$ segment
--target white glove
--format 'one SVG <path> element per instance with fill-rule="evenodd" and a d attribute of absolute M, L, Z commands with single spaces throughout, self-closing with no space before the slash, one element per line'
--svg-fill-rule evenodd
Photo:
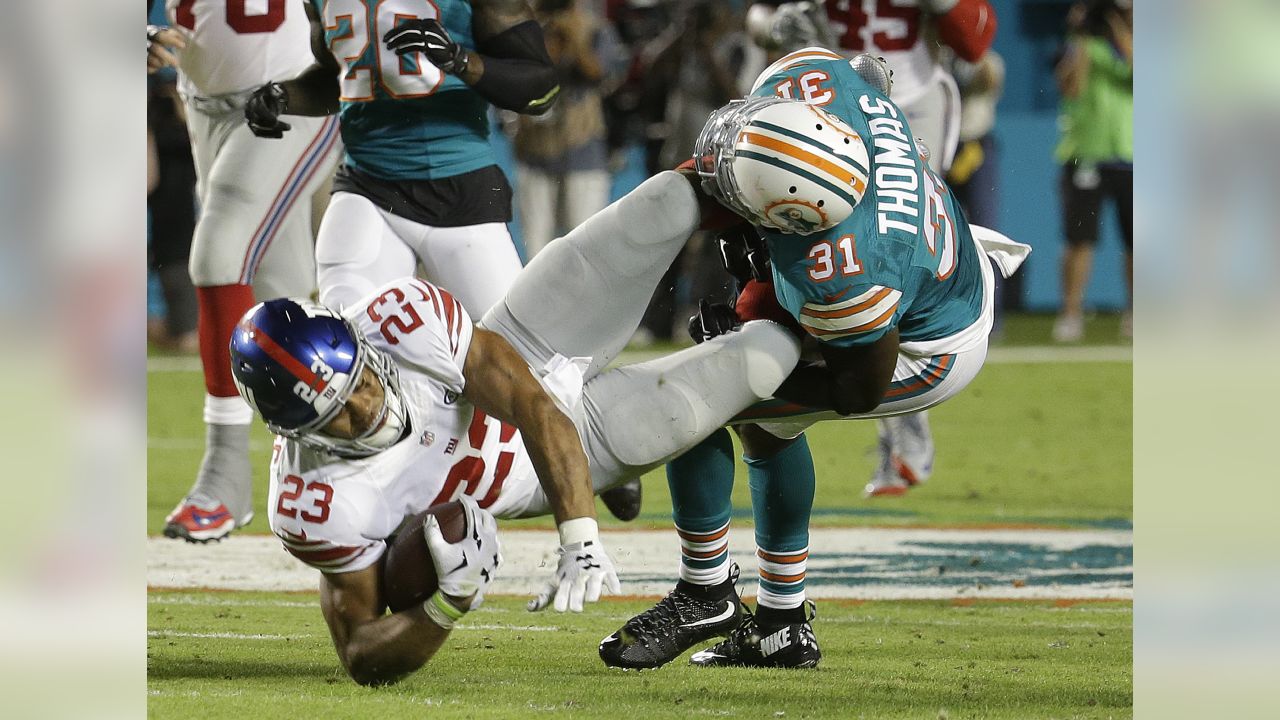
<path fill-rule="evenodd" d="M 486 589 L 492 581 L 502 560 L 495 519 L 487 510 L 481 509 L 473 498 L 464 495 L 459 498 L 464 510 L 467 526 L 464 539 L 456 543 L 449 543 L 443 536 L 437 519 L 430 515 L 424 520 L 423 531 L 437 574 L 440 592 L 453 598 L 465 598 L 475 595 L 470 607 L 473 611 L 480 606 Z"/>
<path fill-rule="evenodd" d="M 530 611 L 542 610 L 554 602 L 556 611 L 582 612 L 584 602 L 597 602 L 606 586 L 610 593 L 617 594 L 622 591 L 615 567 L 599 540 L 596 520 L 589 518 L 577 518 L 560 524 L 561 547 L 557 550 L 558 560 L 555 576 L 527 606 Z"/>

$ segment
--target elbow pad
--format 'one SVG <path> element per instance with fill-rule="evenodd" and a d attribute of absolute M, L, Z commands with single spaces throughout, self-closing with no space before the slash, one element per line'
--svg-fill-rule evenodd
<path fill-rule="evenodd" d="M 945 13 L 935 16 L 940 39 L 962 59 L 971 62 L 977 61 L 990 47 L 994 39 L 997 25 L 995 12 L 987 0 L 957 0 Z"/>
<path fill-rule="evenodd" d="M 536 21 L 528 20 L 494 36 L 477 42 L 477 51 L 481 54 L 484 64 L 484 73 L 472 88 L 497 107 L 527 114 L 542 114 L 549 109 L 559 91 L 558 78 L 553 64 L 546 50 L 542 28 Z"/>

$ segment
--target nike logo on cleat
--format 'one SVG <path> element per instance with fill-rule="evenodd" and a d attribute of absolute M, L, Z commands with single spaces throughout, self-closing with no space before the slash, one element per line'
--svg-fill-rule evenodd
<path fill-rule="evenodd" d="M 684 628 L 693 628 L 719 622 L 729 618 L 735 613 L 735 606 L 730 602 L 726 602 L 724 610 L 716 616 L 693 622 L 680 625 Z"/>
<path fill-rule="evenodd" d="M 772 634 L 760 640 L 760 646 L 762 654 L 767 657 L 789 645 L 791 641 L 791 627 L 787 626 Z"/>

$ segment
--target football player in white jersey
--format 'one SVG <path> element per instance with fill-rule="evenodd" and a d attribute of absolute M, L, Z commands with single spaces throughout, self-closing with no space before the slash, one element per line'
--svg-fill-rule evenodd
<path fill-rule="evenodd" d="M 257 139 L 243 124 L 243 106 L 253 90 L 268 81 L 292 77 L 310 65 L 309 25 L 299 3 L 282 0 L 166 0 L 169 27 L 148 26 L 148 71 L 177 66 L 197 173 L 200 216 L 192 243 L 189 270 L 197 292 L 200 353 L 205 377 L 206 449 L 194 486 L 165 522 L 164 535 L 194 542 L 217 540 L 251 520 L 252 510 L 248 435 L 252 412 L 238 395 L 225 360 L 225 348 L 237 319 L 260 297 L 310 294 L 316 285 L 311 217 L 312 197 L 323 190 L 335 166 L 340 142 L 336 118 L 304 118 L 285 142 Z"/>
<path fill-rule="evenodd" d="M 990 47 L 996 32 L 996 13 L 987 0 L 824 0 L 756 4 L 748 11 L 748 31 L 765 48 L 789 52 L 811 44 L 835 48 L 849 57 L 863 51 L 883 58 L 892 70 L 892 99 L 904 113 L 915 136 L 923 141 L 932 171 L 945 178 L 958 146 L 960 125 L 960 98 L 958 89 L 940 54 L 944 47 L 965 61 L 977 62 Z M 865 490 L 867 496 L 899 495 L 928 478 L 933 469 L 934 447 L 926 411 L 878 420 L 880 462 Z M 815 85 L 797 87 L 792 97 L 821 105 L 821 99 L 809 95 L 819 87 L 815 76 Z"/>
<path fill-rule="evenodd" d="M 664 358 L 601 372 L 629 340 L 659 279 L 701 220 L 694 174 L 661 173 L 546 248 L 522 271 L 507 294 L 474 328 L 464 306 L 446 291 L 420 279 L 394 280 L 338 313 L 306 300 L 276 299 L 257 306 L 242 318 L 231 340 L 231 367 L 241 392 L 279 437 L 272 462 L 269 524 L 289 552 L 321 572 L 321 605 L 343 666 L 361 684 L 389 683 L 426 663 L 454 624 L 483 595 L 498 561 L 490 514 L 504 518 L 554 513 L 562 542 L 555 578 L 529 607 L 579 611 L 606 587 L 618 591 L 616 573 L 598 537 L 592 494 L 644 473 L 692 446 L 753 402 L 771 396 L 799 360 L 799 344 L 781 325 L 764 319 Z M 385 614 L 380 587 L 386 540 L 405 519 L 433 505 L 464 498 L 472 534 L 454 547 L 442 542 L 433 521 L 404 531 L 425 532 L 440 581 L 440 590 L 422 605 Z"/>

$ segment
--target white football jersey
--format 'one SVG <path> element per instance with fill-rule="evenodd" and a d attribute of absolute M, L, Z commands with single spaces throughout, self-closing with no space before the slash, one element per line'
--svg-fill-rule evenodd
<path fill-rule="evenodd" d="M 829 20 L 842 50 L 849 54 L 868 52 L 884 58 L 893 72 L 893 99 L 900 104 L 907 103 L 933 83 L 938 74 L 945 72 L 932 48 L 933 20 L 919 8 L 918 0 L 828 0 L 826 6 Z"/>
<path fill-rule="evenodd" d="M 463 367 L 473 333 L 472 321 L 460 303 L 447 292 L 424 281 L 408 278 L 390 283 L 343 313 L 376 348 L 388 354 L 399 368 L 399 384 L 411 424 L 406 438 L 383 452 L 362 459 L 344 459 L 277 437 L 272 459 L 268 514 L 270 527 L 293 555 L 323 572 L 351 572 L 375 563 L 385 550 L 385 539 L 410 515 L 467 493 L 498 517 L 518 517 L 538 494 L 538 481 L 517 428 L 485 415 L 460 396 L 464 388 Z"/>
<path fill-rule="evenodd" d="M 165 0 L 170 25 L 185 34 L 187 47 L 178 52 L 181 92 L 188 96 L 212 96 L 238 92 L 257 87 L 269 81 L 293 78 L 315 61 L 310 44 L 310 24 L 304 12 L 302 0 Z"/>

